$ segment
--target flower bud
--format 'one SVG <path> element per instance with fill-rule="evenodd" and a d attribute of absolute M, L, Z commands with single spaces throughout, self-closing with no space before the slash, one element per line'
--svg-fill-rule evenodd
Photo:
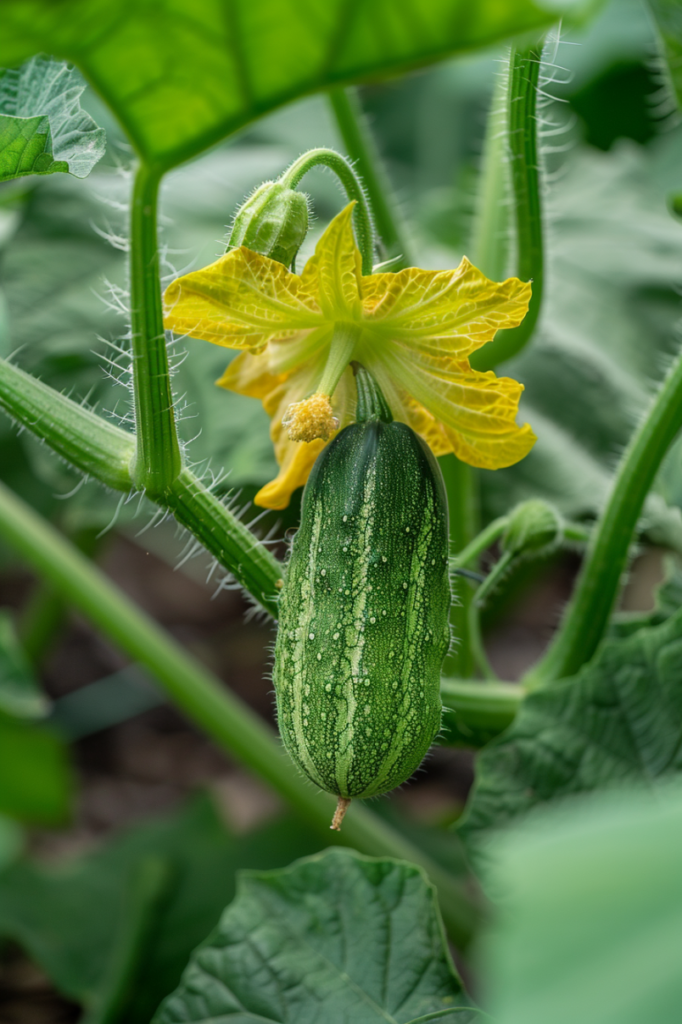
<path fill-rule="evenodd" d="M 563 520 L 559 512 L 551 505 L 541 499 L 531 499 L 517 506 L 510 514 L 509 523 L 501 541 L 502 550 L 512 555 L 527 555 L 536 556 L 547 553 L 559 543 L 563 534 Z"/>
<path fill-rule="evenodd" d="M 228 249 L 243 246 L 281 263 L 289 269 L 306 235 L 308 228 L 308 208 L 306 196 L 278 182 L 267 181 L 263 184 L 245 201 L 236 214 L 228 244 Z"/>

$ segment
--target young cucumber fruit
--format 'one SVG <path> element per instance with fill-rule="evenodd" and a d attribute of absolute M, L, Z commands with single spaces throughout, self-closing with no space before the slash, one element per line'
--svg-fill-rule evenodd
<path fill-rule="evenodd" d="M 304 773 L 323 789 L 348 800 L 382 794 L 407 780 L 420 764 L 441 725 L 440 668 L 449 643 L 448 517 L 446 496 L 440 468 L 427 445 L 407 425 L 394 421 L 374 380 L 360 367 L 356 376 L 358 391 L 357 422 L 343 430 L 316 461 L 304 491 L 300 528 L 295 536 L 280 600 L 279 627 L 275 651 L 274 682 L 280 731 L 285 747 Z"/>

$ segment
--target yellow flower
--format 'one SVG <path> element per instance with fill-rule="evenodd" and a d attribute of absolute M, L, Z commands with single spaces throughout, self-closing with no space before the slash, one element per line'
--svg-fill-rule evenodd
<path fill-rule="evenodd" d="M 261 400 L 271 420 L 271 435 L 280 469 L 278 476 L 258 492 L 255 503 L 278 510 L 287 506 L 292 492 L 306 481 L 315 460 L 329 438 L 353 420 L 356 397 L 351 361 L 359 361 L 375 377 L 396 419 L 409 424 L 439 456 L 449 451 L 473 466 L 492 469 L 513 465 L 527 454 L 536 439 L 531 428 L 515 424 L 522 384 L 471 369 L 468 356 L 493 338 L 498 329 L 518 326 L 527 311 L 531 286 L 515 278 L 495 284 L 464 259 L 456 270 L 428 271 L 414 268 L 362 277 L 360 255 L 352 235 L 352 202 L 331 222 L 299 277 L 281 264 L 241 246 L 206 268 L 177 279 L 166 291 L 166 327 L 179 333 L 243 351 L 228 367 L 218 385 Z"/>

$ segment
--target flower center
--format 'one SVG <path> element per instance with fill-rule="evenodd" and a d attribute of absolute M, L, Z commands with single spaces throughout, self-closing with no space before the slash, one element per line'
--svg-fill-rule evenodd
<path fill-rule="evenodd" d="M 329 397 L 323 394 L 318 393 L 300 402 L 294 403 L 289 406 L 282 421 L 283 425 L 288 428 L 288 435 L 291 441 L 311 442 L 319 438 L 326 441 L 338 429 L 339 423 L 338 419 L 334 416 Z"/>
<path fill-rule="evenodd" d="M 356 346 L 362 330 L 358 325 L 341 322 L 335 325 L 327 361 L 316 393 L 303 401 L 291 404 L 287 409 L 281 423 L 288 428 L 289 440 L 309 442 L 318 439 L 327 441 L 339 426 L 339 422 L 332 412 L 331 399 L 343 373 L 354 357 Z"/>

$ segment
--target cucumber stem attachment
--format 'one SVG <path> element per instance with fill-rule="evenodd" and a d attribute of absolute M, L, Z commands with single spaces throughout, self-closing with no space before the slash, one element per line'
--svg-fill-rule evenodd
<path fill-rule="evenodd" d="M 339 831 L 347 810 L 352 800 L 339 795 L 337 804 L 330 827 L 331 830 Z"/>

